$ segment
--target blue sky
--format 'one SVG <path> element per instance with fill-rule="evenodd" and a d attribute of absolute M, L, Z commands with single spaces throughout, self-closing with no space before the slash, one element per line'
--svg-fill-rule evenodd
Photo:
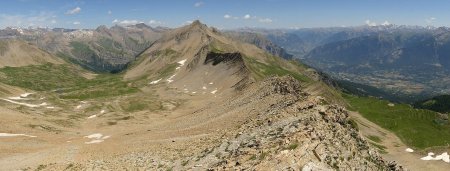
<path fill-rule="evenodd" d="M 0 11 L 0 28 L 11 26 L 29 27 L 28 26 L 40 27 L 89 28 L 95 28 L 101 25 L 111 26 L 116 24 L 123 25 L 138 23 L 142 22 L 152 26 L 158 26 L 177 27 L 198 19 L 209 25 L 224 29 L 248 27 L 277 28 L 294 28 L 317 27 L 373 25 L 387 24 L 433 26 L 450 26 L 450 0 L 313 0 L 72 0 L 10 0 L 1 2 Z"/>

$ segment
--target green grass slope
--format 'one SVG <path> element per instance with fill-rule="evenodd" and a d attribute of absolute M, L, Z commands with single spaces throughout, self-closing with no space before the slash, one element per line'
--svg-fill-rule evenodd
<path fill-rule="evenodd" d="M 424 149 L 429 147 L 446 146 L 450 143 L 450 126 L 448 122 L 443 122 L 439 118 L 436 112 L 420 109 L 415 109 L 408 105 L 402 104 L 396 104 L 393 106 L 389 106 L 389 101 L 381 100 L 371 97 L 361 97 L 344 94 L 344 97 L 349 104 L 350 110 L 357 111 L 364 117 L 380 126 L 393 132 L 406 144 L 420 149 Z"/>
<path fill-rule="evenodd" d="M 82 100 L 87 99 L 116 96 L 126 94 L 137 92 L 139 89 L 129 86 L 128 82 L 122 81 L 122 76 L 119 74 L 102 74 L 98 75 L 93 79 L 89 79 L 85 78 L 80 75 L 80 70 L 69 65 L 56 65 L 51 63 L 43 65 L 32 65 L 24 67 L 6 67 L 0 69 L 0 73 L 4 78 L 0 80 L 1 83 L 37 91 L 54 91 L 59 94 L 60 98 L 67 99 L 80 99 Z"/>

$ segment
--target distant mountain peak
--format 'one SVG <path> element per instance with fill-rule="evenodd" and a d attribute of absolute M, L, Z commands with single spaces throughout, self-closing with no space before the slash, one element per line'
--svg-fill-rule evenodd
<path fill-rule="evenodd" d="M 109 30 L 108 29 L 108 27 L 104 25 L 100 25 L 102 26 L 97 27 L 96 30 L 96 31 L 100 32 Z"/>
<path fill-rule="evenodd" d="M 207 25 L 202 23 L 198 20 L 193 21 L 189 26 L 188 26 L 190 30 L 199 30 L 197 29 L 203 30 L 208 29 L 208 26 Z"/>
<path fill-rule="evenodd" d="M 151 26 L 147 25 L 144 23 L 138 23 L 140 24 L 132 25 L 133 26 L 137 28 L 144 29 L 142 28 L 153 29 Z"/>
<path fill-rule="evenodd" d="M 201 23 L 200 20 L 196 20 L 192 22 L 191 25 L 191 26 L 198 25 L 205 25 Z"/>

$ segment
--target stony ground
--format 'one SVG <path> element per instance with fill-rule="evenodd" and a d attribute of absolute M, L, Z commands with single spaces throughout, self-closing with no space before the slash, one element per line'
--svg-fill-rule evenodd
<path fill-rule="evenodd" d="M 78 118 L 63 126 L 59 126 L 53 122 L 42 122 L 41 120 L 52 121 L 62 115 L 68 117 L 73 115 L 59 114 L 40 116 L 36 113 L 49 109 L 17 107 L 18 106 L 1 107 L 3 131 L 13 133 L 25 133 L 36 137 L 15 137 L 1 138 L 0 170 L 136 170 L 233 170 L 237 169 L 254 170 L 333 170 L 338 168 L 346 170 L 398 170 L 402 167 L 384 160 L 369 146 L 367 142 L 352 126 L 348 121 L 348 114 L 346 110 L 336 105 L 327 105 L 323 98 L 305 93 L 299 83 L 291 77 L 273 77 L 259 83 L 250 84 L 242 91 L 232 93 L 202 94 L 193 95 L 175 87 L 169 89 L 162 85 L 149 87 L 142 92 L 143 96 L 148 92 L 158 96 L 162 109 L 119 113 L 112 110 L 126 97 L 119 98 L 107 104 L 113 107 L 99 108 L 94 112 L 86 112 L 90 105 L 95 105 L 95 101 L 79 102 L 69 107 L 73 112 L 60 110 L 61 113 L 82 113 L 83 117 Z M 2 102 L 2 106 L 9 103 Z M 28 125 L 39 125 L 34 127 Z"/>

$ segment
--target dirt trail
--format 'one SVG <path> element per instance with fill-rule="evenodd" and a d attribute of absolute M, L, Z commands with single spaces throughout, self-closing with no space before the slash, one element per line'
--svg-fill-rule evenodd
<path fill-rule="evenodd" d="M 408 169 L 414 171 L 422 171 L 429 170 L 438 171 L 442 170 L 442 171 L 450 169 L 450 165 L 441 161 L 424 161 L 419 159 L 426 156 L 426 152 L 422 152 L 416 151 L 412 153 L 409 153 L 405 151 L 408 148 L 412 148 L 405 145 L 396 135 L 389 131 L 373 123 L 366 119 L 356 112 L 350 112 L 350 117 L 356 120 L 358 124 L 360 132 L 366 137 L 370 135 L 379 136 L 382 140 L 381 145 L 385 146 L 387 154 L 381 154 L 385 159 L 391 161 L 396 161 Z"/>

